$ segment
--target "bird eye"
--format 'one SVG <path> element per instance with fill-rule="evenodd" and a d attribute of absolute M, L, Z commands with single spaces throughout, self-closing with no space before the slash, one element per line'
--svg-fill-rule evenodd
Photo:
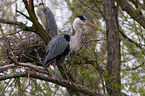
<path fill-rule="evenodd" d="M 84 23 L 86 20 L 83 20 Z"/>

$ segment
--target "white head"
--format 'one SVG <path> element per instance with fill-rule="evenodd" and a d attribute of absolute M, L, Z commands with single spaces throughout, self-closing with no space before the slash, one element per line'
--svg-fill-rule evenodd
<path fill-rule="evenodd" d="M 78 26 L 80 24 L 88 24 L 93 26 L 97 26 L 91 23 L 86 20 L 85 16 L 79 15 L 78 15 L 76 19 L 75 18 L 73 26 Z"/>
<path fill-rule="evenodd" d="M 75 23 L 80 24 L 87 24 L 85 23 L 86 19 L 85 16 L 79 15 L 78 15 L 76 19 L 74 21 Z"/>
<path fill-rule="evenodd" d="M 82 30 L 79 25 L 82 24 L 89 24 L 93 26 L 97 26 L 87 21 L 86 20 L 85 16 L 79 15 L 78 17 L 77 15 L 77 19 L 76 17 L 73 23 L 73 27 L 76 32 L 77 33 L 73 36 L 71 36 L 70 44 L 71 52 L 75 49 L 76 49 L 76 47 L 79 43 L 81 39 L 83 31 Z"/>

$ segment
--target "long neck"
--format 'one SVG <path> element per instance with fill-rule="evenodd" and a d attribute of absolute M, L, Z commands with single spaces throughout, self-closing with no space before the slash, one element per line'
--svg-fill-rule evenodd
<path fill-rule="evenodd" d="M 73 50 L 77 50 L 76 46 L 78 46 L 81 40 L 82 34 L 83 32 L 79 25 L 77 18 L 75 21 L 74 19 L 73 27 L 76 32 L 74 36 L 71 36 L 70 45 L 71 53 Z"/>
<path fill-rule="evenodd" d="M 75 21 L 74 20 L 73 27 L 76 32 L 74 36 L 72 37 L 78 40 L 80 40 L 82 36 L 83 31 L 82 30 L 80 27 L 79 23 Z"/>

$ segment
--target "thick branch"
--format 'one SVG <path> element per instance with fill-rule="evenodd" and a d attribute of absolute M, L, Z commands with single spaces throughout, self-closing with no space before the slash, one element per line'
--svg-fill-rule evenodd
<path fill-rule="evenodd" d="M 38 29 L 37 34 L 44 39 L 45 43 L 48 43 L 49 38 L 50 40 L 49 34 L 48 36 L 45 30 L 41 24 L 39 23 L 37 18 L 35 14 L 35 13 L 32 12 L 30 6 L 30 4 L 29 6 L 27 0 L 23 0 L 24 4 L 25 4 L 25 8 L 26 8 L 29 15 L 32 20 L 33 23 L 36 28 Z M 40 32 L 41 32 L 41 33 L 40 34 Z"/>
<path fill-rule="evenodd" d="M 23 31 L 29 31 L 33 32 L 34 30 L 34 28 L 26 26 L 26 25 L 21 22 L 14 21 L 8 20 L 1 18 L 0 19 L 0 23 L 8 24 L 15 25 L 19 26 Z"/>
<path fill-rule="evenodd" d="M 105 96 L 101 94 L 100 93 L 95 91 L 96 90 L 91 90 L 88 88 L 84 86 L 77 84 L 76 84 L 72 82 L 70 82 L 66 80 L 64 80 L 50 76 L 48 76 L 48 75 L 36 72 L 35 74 L 35 72 L 31 72 L 27 73 L 28 72 L 24 72 L 20 73 L 14 73 L 7 75 L 0 76 L 0 81 L 13 78 L 26 77 L 28 77 L 28 74 L 30 78 L 31 77 L 42 80 L 48 81 L 59 85 L 65 87 L 69 88 L 73 90 L 75 90 L 79 92 L 81 92 L 90 96 Z"/>
<path fill-rule="evenodd" d="M 139 2 L 141 1 L 135 0 L 128 0 L 130 1 L 138 8 L 139 7 L 144 10 L 145 10 L 145 5 L 141 3 Z"/>
<path fill-rule="evenodd" d="M 17 65 L 13 64 L 8 64 L 10 65 L 0 66 L 0 72 L 7 70 L 7 69 L 17 67 Z"/>
<path fill-rule="evenodd" d="M 61 62 L 57 63 L 57 66 L 63 78 L 66 80 L 68 79 L 66 76 L 66 75 L 67 74 L 70 80 L 75 83 L 77 82 L 75 80 L 68 70 L 65 64 L 64 65 L 66 72 L 66 74 L 65 73 L 63 68 L 61 64 L 59 63 Z M 75 95 L 76 96 L 80 96 L 80 94 L 74 90 L 73 90 L 69 88 L 67 88 L 67 89 L 71 96 Z"/>
<path fill-rule="evenodd" d="M 135 20 L 144 28 L 145 28 L 145 19 L 142 15 L 141 17 L 141 13 L 140 15 L 139 12 L 134 9 L 126 0 L 113 0 L 118 2 L 117 3 L 121 6 L 122 10 L 126 11 L 131 17 Z"/>
<path fill-rule="evenodd" d="M 53 73 L 48 67 L 47 72 L 45 68 L 41 66 L 37 66 L 30 63 L 18 63 L 17 61 L 18 65 L 14 64 L 5 65 L 0 67 L 0 72 L 4 71 L 8 69 L 20 66 L 27 67 L 31 68 L 37 71 L 38 72 L 48 74 L 48 70 L 52 75 Z"/>

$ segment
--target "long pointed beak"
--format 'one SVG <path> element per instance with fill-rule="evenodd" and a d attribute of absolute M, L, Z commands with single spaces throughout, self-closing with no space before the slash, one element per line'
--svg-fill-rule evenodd
<path fill-rule="evenodd" d="M 92 23 L 91 23 L 87 21 L 85 21 L 85 23 L 91 25 L 95 27 L 98 27 Z"/>

